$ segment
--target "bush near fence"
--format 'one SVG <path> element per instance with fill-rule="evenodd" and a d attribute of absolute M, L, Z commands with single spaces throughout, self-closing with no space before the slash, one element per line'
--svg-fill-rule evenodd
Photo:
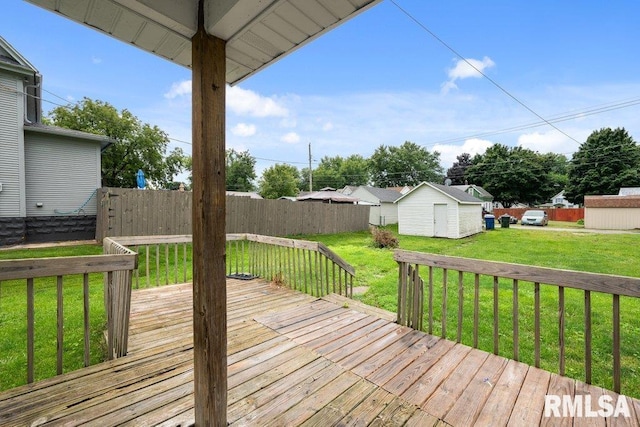
<path fill-rule="evenodd" d="M 494 208 L 493 213 L 497 218 L 504 214 L 508 214 L 517 218 L 520 220 L 526 211 L 532 209 L 537 209 L 546 211 L 548 215 L 549 220 L 553 221 L 576 222 L 581 219 L 584 219 L 584 208 L 510 208 L 506 209 L 502 208 Z"/>
<path fill-rule="evenodd" d="M 312 202 L 293 202 L 286 200 L 267 200 L 253 199 L 246 197 L 226 196 L 226 233 L 247 233 L 274 236 L 282 236 L 302 234 L 328 234 L 366 230 L 369 225 L 369 206 L 346 204 L 331 204 Z M 128 236 L 179 235 L 191 234 L 192 193 L 166 190 L 145 190 L 114 188 L 102 188 L 100 192 L 97 221 L 96 238 L 100 241 L 106 237 Z"/>

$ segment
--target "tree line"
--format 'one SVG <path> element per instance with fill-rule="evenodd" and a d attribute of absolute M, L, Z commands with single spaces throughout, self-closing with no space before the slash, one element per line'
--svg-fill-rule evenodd
<path fill-rule="evenodd" d="M 640 186 L 640 148 L 624 128 L 604 128 L 593 132 L 569 160 L 564 154 L 541 154 L 526 148 L 495 144 L 482 153 L 472 157 L 469 153 L 461 153 L 446 173 L 440 164 L 440 154 L 407 140 L 399 146 L 380 145 L 368 159 L 356 153 L 348 156 L 324 156 L 312 171 L 287 164 L 279 163 L 267 168 L 258 180 L 255 169 L 256 161 L 249 151 L 226 150 L 226 190 L 247 192 L 256 191 L 266 198 L 297 195 L 300 191 L 317 190 L 328 187 L 339 189 L 349 185 L 370 185 L 383 188 L 389 187 L 414 186 L 424 181 L 442 183 L 450 181 L 452 185 L 473 184 L 481 186 L 494 196 L 494 200 L 506 207 L 519 203 L 534 205 L 544 203 L 563 189 L 569 202 L 583 203 L 585 194 L 617 194 L 620 187 Z M 143 123 L 126 109 L 121 111 L 107 103 L 85 98 L 76 105 L 53 108 L 46 121 L 52 125 L 106 136 L 115 141 L 102 154 L 102 174 L 104 186 L 121 187 L 136 187 L 136 172 L 142 168 L 152 188 L 177 189 L 181 182 L 173 181 L 177 175 L 191 170 L 191 159 L 178 147 L 168 152 L 169 139 L 167 134 L 156 126 Z M 190 187 L 190 177 L 185 184 Z"/>

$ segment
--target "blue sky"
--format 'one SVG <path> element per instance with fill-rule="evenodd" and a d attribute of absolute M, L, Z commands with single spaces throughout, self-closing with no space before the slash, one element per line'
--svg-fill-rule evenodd
<path fill-rule="evenodd" d="M 570 156 L 592 131 L 605 127 L 624 127 L 636 141 L 640 141 L 640 56 L 638 52 L 640 3 L 629 0 L 610 2 L 557 2 L 386 0 L 228 91 L 227 147 L 248 151 L 258 159 L 258 173 L 277 162 L 305 167 L 311 142 L 315 166 L 322 156 L 371 155 L 379 145 L 399 145 L 408 140 L 440 153 L 442 166 L 447 169 L 462 152 L 481 153 L 493 143 L 520 145 L 543 153 L 554 152 Z M 191 153 L 190 71 L 20 0 L 5 0 L 0 18 L 0 34 L 44 75 L 44 99 L 60 105 L 87 97 L 108 102 L 120 109 L 126 108 L 143 121 L 161 127 L 185 153 Z M 484 78 L 432 36 L 428 29 L 513 96 L 547 120 L 568 116 L 555 124 L 563 133 L 552 128 Z M 55 104 L 44 102 L 45 113 Z"/>

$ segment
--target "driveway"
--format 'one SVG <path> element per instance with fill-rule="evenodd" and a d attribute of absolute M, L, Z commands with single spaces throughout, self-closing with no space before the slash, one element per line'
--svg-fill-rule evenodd
<path fill-rule="evenodd" d="M 510 228 L 522 230 L 556 231 L 564 232 L 585 233 L 610 234 L 640 234 L 640 230 L 617 230 L 595 229 L 576 228 L 570 227 L 564 228 L 560 227 L 538 226 L 523 226 L 520 224 L 511 224 Z M 500 228 L 498 225 L 496 228 Z"/>

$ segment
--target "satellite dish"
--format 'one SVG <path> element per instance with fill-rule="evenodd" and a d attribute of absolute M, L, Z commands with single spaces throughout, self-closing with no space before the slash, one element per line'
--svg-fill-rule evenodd
<path fill-rule="evenodd" d="M 451 186 L 452 182 L 453 181 L 449 178 L 448 177 L 445 181 L 445 185 L 447 186 Z"/>

